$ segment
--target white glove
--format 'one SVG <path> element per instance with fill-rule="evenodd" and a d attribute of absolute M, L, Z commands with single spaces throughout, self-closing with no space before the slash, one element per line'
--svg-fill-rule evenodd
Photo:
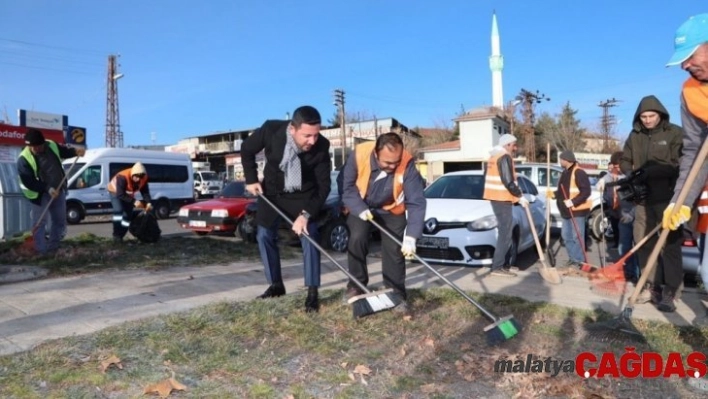
<path fill-rule="evenodd" d="M 573 207 L 574 205 L 571 199 L 568 199 L 564 201 L 564 205 L 568 208 L 569 208 L 569 209 Z"/>
<path fill-rule="evenodd" d="M 374 219 L 373 215 L 371 211 L 367 209 L 359 214 L 359 218 L 364 221 L 370 221 Z"/>
<path fill-rule="evenodd" d="M 59 191 L 52 187 L 50 188 L 49 188 L 48 192 L 52 198 L 56 198 L 59 194 Z"/>
<path fill-rule="evenodd" d="M 605 185 L 606 183 L 604 179 L 600 179 L 597 183 L 596 186 L 597 190 L 602 192 L 603 190 L 604 192 Z"/>
<path fill-rule="evenodd" d="M 145 205 L 145 210 L 149 212 L 149 211 L 153 209 L 153 208 L 152 204 L 148 202 L 146 206 Z"/>
<path fill-rule="evenodd" d="M 137 201 L 137 199 L 134 203 L 134 207 L 137 208 L 143 208 L 143 205 L 141 201 Z"/>
<path fill-rule="evenodd" d="M 529 201 L 523 196 L 519 198 L 519 201 L 518 201 L 521 206 L 525 208 L 526 207 L 529 205 Z"/>
<path fill-rule="evenodd" d="M 408 236 L 405 236 L 403 241 L 402 244 L 401 251 L 403 255 L 407 258 L 409 258 L 413 256 L 416 252 L 416 239 L 412 237 Z"/>

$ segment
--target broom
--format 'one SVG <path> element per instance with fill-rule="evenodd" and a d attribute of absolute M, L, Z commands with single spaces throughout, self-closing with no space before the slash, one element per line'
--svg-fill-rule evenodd
<path fill-rule="evenodd" d="M 397 306 L 402 302 L 402 298 L 391 289 L 389 289 L 373 292 L 368 289 L 345 268 L 340 264 L 311 237 L 307 234 L 303 235 L 320 253 L 324 255 L 334 264 L 353 282 L 365 293 L 351 298 L 347 301 L 352 305 L 353 317 L 358 318 L 364 317 L 378 312 L 391 309 Z M 257 194 L 261 198 L 285 220 L 292 226 L 294 222 L 280 209 L 262 194 Z"/>
<path fill-rule="evenodd" d="M 585 326 L 586 330 L 592 338 L 611 339 L 625 337 L 639 339 L 643 340 L 643 336 L 634 326 L 631 321 L 633 309 L 642 287 L 646 284 L 648 277 L 652 273 L 658 262 L 657 261 L 660 254 L 671 230 L 669 229 L 663 229 L 656 244 L 648 259 L 647 263 L 633 292 L 621 314 L 613 319 L 605 322 L 596 322 Z M 675 203 L 670 216 L 672 218 L 677 215 L 679 210 L 684 203 L 692 185 L 695 182 L 696 178 L 708 155 L 708 140 L 704 140 L 699 153 L 693 163 L 682 188 Z"/>
<path fill-rule="evenodd" d="M 523 206 L 530 226 L 539 258 L 540 266 L 538 269 L 541 276 L 544 280 L 552 284 L 562 284 L 562 279 L 557 270 L 557 269 L 549 267 L 546 263 L 543 251 L 541 247 L 540 243 L 533 219 L 530 211 L 529 206 Z"/>
<path fill-rule="evenodd" d="M 555 255 L 551 247 L 551 239 L 550 235 L 551 231 L 551 212 L 550 199 L 548 199 L 546 205 L 546 213 L 545 211 L 546 223 L 545 236 L 546 250 L 547 260 L 548 258 L 551 267 L 555 268 L 556 262 Z M 547 143 L 547 159 L 546 168 L 547 192 L 551 192 L 550 165 L 550 143 Z"/>
<path fill-rule="evenodd" d="M 514 319 L 512 315 L 500 318 L 490 312 L 468 295 L 460 288 L 436 270 L 414 252 L 413 257 L 421 263 L 478 309 L 488 318 L 494 322 L 485 327 L 484 331 L 489 345 L 496 345 L 504 342 L 516 336 L 521 330 L 521 325 Z M 369 221 L 398 245 L 402 246 L 402 241 L 387 229 L 374 220 Z"/>
<path fill-rule="evenodd" d="M 42 223 L 43 223 L 43 220 L 55 198 L 56 197 L 50 197 L 50 199 L 40 215 L 36 223 L 33 227 L 30 234 L 21 245 L 21 250 L 30 251 L 34 249 L 34 236 Z M 59 190 L 63 186 L 67 179 L 77 162 L 79 157 L 77 155 L 70 167 L 65 173 L 62 179 L 56 189 Z"/>
<path fill-rule="evenodd" d="M 624 293 L 626 279 L 625 278 L 624 265 L 628 258 L 632 256 L 638 250 L 661 229 L 660 224 L 653 229 L 623 256 L 611 265 L 600 270 L 596 270 L 588 276 L 593 286 L 593 291 L 603 294 L 614 296 Z"/>
<path fill-rule="evenodd" d="M 585 238 L 581 236 L 579 228 L 575 220 L 573 212 L 571 208 L 567 207 L 571 217 L 571 221 L 575 231 L 577 237 L 579 241 L 584 258 L 584 262 L 581 266 L 580 270 L 584 272 L 590 272 L 597 268 L 589 264 L 586 250 L 585 245 Z M 559 185 L 563 194 L 565 200 L 569 199 L 566 192 L 564 187 L 561 185 Z"/>

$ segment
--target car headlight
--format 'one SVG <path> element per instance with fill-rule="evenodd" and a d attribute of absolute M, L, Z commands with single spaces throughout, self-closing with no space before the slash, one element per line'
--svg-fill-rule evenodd
<path fill-rule="evenodd" d="M 466 224 L 466 228 L 471 231 L 483 231 L 490 230 L 496 228 L 498 224 L 495 215 L 489 215 L 468 223 Z"/>
<path fill-rule="evenodd" d="M 224 209 L 215 209 L 217 210 L 212 210 L 211 215 L 211 217 L 215 217 L 215 218 L 219 217 L 223 218 L 228 217 L 228 211 Z"/>
<path fill-rule="evenodd" d="M 180 208 L 178 214 L 179 217 L 187 217 L 189 214 L 189 210 L 185 208 Z"/>

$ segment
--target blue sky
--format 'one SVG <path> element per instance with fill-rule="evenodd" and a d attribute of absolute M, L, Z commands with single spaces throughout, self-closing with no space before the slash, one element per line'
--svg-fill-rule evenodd
<path fill-rule="evenodd" d="M 120 72 L 126 75 L 118 81 L 121 125 L 126 145 L 151 144 L 153 131 L 157 144 L 174 144 L 180 139 L 217 131 L 254 128 L 268 118 L 282 118 L 302 103 L 317 106 L 326 121 L 334 114 L 333 89 L 345 89 L 347 110 L 396 118 L 406 125 L 430 127 L 452 119 L 461 110 L 491 104 L 491 75 L 488 64 L 492 10 L 496 10 L 505 65 L 503 73 L 505 102 L 524 89 L 542 92 L 551 99 L 537 108 L 556 114 L 568 100 L 585 126 L 597 128 L 601 114 L 598 103 L 613 97 L 621 101 L 612 111 L 618 120 L 617 135 L 626 136 L 639 99 L 651 93 L 659 97 L 678 123 L 679 92 L 686 73 L 678 68 L 664 68 L 672 52 L 674 31 L 690 15 L 708 11 L 703 0 L 625 2 L 621 1 L 407 0 L 351 0 L 173 1 L 5 0 L 0 3 L 3 25 L 0 31 L 0 111 L 4 106 L 15 124 L 17 108 L 68 115 L 70 124 L 87 127 L 89 147 L 104 146 L 107 55 L 120 54 Z"/>

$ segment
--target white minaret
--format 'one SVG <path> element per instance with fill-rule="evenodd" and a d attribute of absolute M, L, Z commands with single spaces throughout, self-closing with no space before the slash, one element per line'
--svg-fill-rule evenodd
<path fill-rule="evenodd" d="M 492 72 L 492 106 L 504 109 L 502 82 L 503 56 L 502 58 L 500 47 L 500 39 L 495 11 L 493 12 L 491 42 L 491 46 L 492 52 L 489 58 L 490 68 Z"/>

